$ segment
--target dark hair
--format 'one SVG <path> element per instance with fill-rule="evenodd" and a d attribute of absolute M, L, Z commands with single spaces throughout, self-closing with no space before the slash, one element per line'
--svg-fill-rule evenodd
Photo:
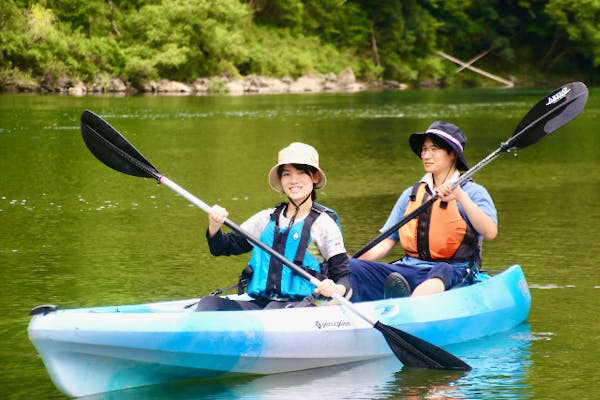
<path fill-rule="evenodd" d="M 443 139 L 436 135 L 426 134 L 424 139 L 429 138 L 430 138 L 434 145 L 446 151 L 447 155 L 448 154 L 456 153 L 454 149 Z M 424 142 L 426 140 L 423 140 L 423 144 Z"/>
<path fill-rule="evenodd" d="M 291 165 L 296 169 L 304 172 L 308 174 L 312 177 L 316 174 L 318 170 L 314 167 L 309 165 L 292 163 Z M 277 172 L 278 178 L 279 176 L 280 180 L 283 172 L 284 164 L 278 166 Z M 311 195 L 311 200 L 315 201 L 317 197 L 316 191 L 313 183 L 313 187 Z"/>

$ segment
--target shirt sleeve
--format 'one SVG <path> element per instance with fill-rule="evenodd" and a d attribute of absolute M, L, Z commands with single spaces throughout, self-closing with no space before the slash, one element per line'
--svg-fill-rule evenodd
<path fill-rule="evenodd" d="M 328 264 L 328 274 L 329 278 L 333 280 L 337 284 L 343 285 L 346 289 L 346 293 L 351 286 L 349 263 L 349 259 L 346 253 L 342 253 L 334 256 L 329 259 Z"/>
<path fill-rule="evenodd" d="M 336 222 L 326 213 L 322 213 L 314 222 L 311 228 L 311 236 L 316 244 L 317 249 L 311 248 L 310 244 L 308 250 L 314 256 L 322 261 L 327 260 L 336 255 L 346 253 L 342 232 Z"/>
<path fill-rule="evenodd" d="M 274 208 L 270 208 L 261 211 L 255 214 L 240 225 L 240 227 L 254 237 L 259 238 L 262 234 L 265 228 L 269 222 L 271 214 L 274 212 Z"/>
<path fill-rule="evenodd" d="M 322 261 L 326 260 L 328 265 L 328 269 L 327 273 L 328 277 L 338 284 L 343 285 L 348 290 L 351 285 L 350 280 L 349 259 L 345 247 L 341 230 L 335 221 L 327 213 L 322 213 L 315 221 L 311 228 L 311 237 L 313 237 L 316 243 L 316 249 L 312 249 L 310 245 L 308 251 Z"/>
<path fill-rule="evenodd" d="M 463 187 L 463 189 L 475 204 L 487 215 L 497 224 L 498 222 L 497 211 L 494 203 L 491 197 L 486 189 L 482 186 L 472 181 L 468 181 Z M 462 208 L 458 207 L 461 209 L 461 213 L 464 215 Z"/>
<path fill-rule="evenodd" d="M 223 233 L 220 229 L 212 238 L 208 236 L 208 229 L 206 235 L 207 241 L 211 254 L 215 256 L 222 256 L 239 255 L 247 252 L 252 249 L 252 245 L 240 233 L 234 232 Z"/>

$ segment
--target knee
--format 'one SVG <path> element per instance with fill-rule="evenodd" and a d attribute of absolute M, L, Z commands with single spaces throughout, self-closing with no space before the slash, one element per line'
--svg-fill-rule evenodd
<path fill-rule="evenodd" d="M 437 278 L 443 282 L 443 285 L 446 290 L 450 288 L 452 285 L 453 270 L 453 266 L 445 262 L 441 262 L 436 264 L 432 268 L 427 277 L 427 279 Z"/>

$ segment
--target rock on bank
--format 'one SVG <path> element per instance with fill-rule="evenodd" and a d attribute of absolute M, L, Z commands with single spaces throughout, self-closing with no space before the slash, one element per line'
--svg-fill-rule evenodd
<path fill-rule="evenodd" d="M 42 83 L 38 86 L 29 84 L 25 85 L 15 84 L 8 87 L 4 86 L 4 91 L 15 92 L 30 92 L 57 93 L 75 95 L 81 95 L 102 93 L 123 94 L 136 94 L 189 95 L 225 94 L 234 95 L 257 94 L 306 93 L 335 92 L 357 92 L 369 90 L 386 89 L 402 90 L 408 88 L 406 84 L 390 81 L 383 83 L 369 83 L 357 81 L 352 69 L 346 68 L 338 74 L 333 73 L 323 74 L 311 72 L 296 79 L 286 77 L 281 79 L 254 75 L 243 77 L 229 77 L 225 76 L 205 78 L 199 78 L 190 83 L 167 80 L 149 81 L 137 86 L 130 85 L 118 78 L 108 78 L 104 76 L 100 76 L 92 83 L 77 81 L 64 77 L 54 84 Z"/>

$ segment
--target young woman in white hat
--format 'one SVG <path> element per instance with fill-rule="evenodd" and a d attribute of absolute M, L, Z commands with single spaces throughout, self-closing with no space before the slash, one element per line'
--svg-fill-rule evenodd
<path fill-rule="evenodd" d="M 277 308 L 311 304 L 303 299 L 315 294 L 328 297 L 334 292 L 346 297 L 351 293 L 348 260 L 340 228 L 329 210 L 316 203 L 316 190 L 326 186 L 326 175 L 320 167 L 318 153 L 311 145 L 295 142 L 278 152 L 278 162 L 268 173 L 268 182 L 273 189 L 286 195 L 289 201 L 272 208 L 261 211 L 251 217 L 241 225 L 243 229 L 310 273 L 323 282 L 316 287 L 261 249 L 254 246 L 237 232 L 224 233 L 221 229 L 228 212 L 218 205 L 212 207 L 208 217 L 209 225 L 206 235 L 210 250 L 212 255 L 237 255 L 252 251 L 249 265 L 244 274 L 247 280 L 247 293 L 252 297 L 253 301 L 236 301 L 216 296 L 208 296 L 201 299 L 196 310 L 231 310 Z"/>
<path fill-rule="evenodd" d="M 358 258 L 350 261 L 353 294 L 352 301 L 376 300 L 387 297 L 417 296 L 440 292 L 471 281 L 480 265 L 481 242 L 483 238 L 490 240 L 497 236 L 497 214 L 493 201 L 485 188 L 469 180 L 452 191 L 451 187 L 460 177 L 459 171 L 469 169 L 463 154 L 466 137 L 458 127 L 445 121 L 436 121 L 424 132 L 412 134 L 409 139 L 409 144 L 416 155 L 421 158 L 425 173 L 420 182 L 406 189 L 398 199 L 381 231 L 386 231 L 436 193 L 441 197 L 423 212 Z M 389 253 L 399 242 L 407 255 L 393 263 L 377 262 Z"/>

